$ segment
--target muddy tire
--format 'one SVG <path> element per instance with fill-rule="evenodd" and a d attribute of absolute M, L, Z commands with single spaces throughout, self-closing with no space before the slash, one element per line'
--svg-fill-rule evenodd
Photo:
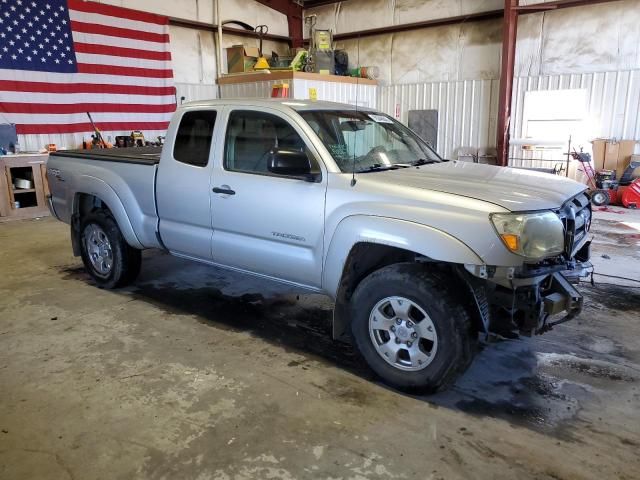
<path fill-rule="evenodd" d="M 390 265 L 372 273 L 359 284 L 351 298 L 351 330 L 355 345 L 369 367 L 387 384 L 398 389 L 412 392 L 431 393 L 448 388 L 470 365 L 476 348 L 476 336 L 472 331 L 470 315 L 464 307 L 464 303 L 453 294 L 452 278 L 442 273 L 428 272 L 423 265 L 409 263 Z"/>
<path fill-rule="evenodd" d="M 592 204 L 596 206 L 601 206 L 610 204 L 610 196 L 608 192 L 604 190 L 597 190 L 592 193 L 591 200 Z"/>
<path fill-rule="evenodd" d="M 81 257 L 87 271 L 100 287 L 111 289 L 125 286 L 133 282 L 139 273 L 141 265 L 141 251 L 130 246 L 125 241 L 115 220 L 108 214 L 101 212 L 93 212 L 82 219 L 80 229 L 80 239 Z"/>

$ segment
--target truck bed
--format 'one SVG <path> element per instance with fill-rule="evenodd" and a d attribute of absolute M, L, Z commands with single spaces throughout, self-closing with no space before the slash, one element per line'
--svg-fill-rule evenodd
<path fill-rule="evenodd" d="M 126 148 L 92 149 L 88 150 L 81 149 L 75 150 L 64 150 L 50 153 L 50 156 L 59 156 L 89 160 L 93 160 L 151 165 L 159 164 L 162 147 L 130 147 Z"/>

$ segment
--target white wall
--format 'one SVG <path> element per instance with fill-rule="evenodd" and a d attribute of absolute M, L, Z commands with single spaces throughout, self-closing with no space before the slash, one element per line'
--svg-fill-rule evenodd
<path fill-rule="evenodd" d="M 193 89 L 192 85 L 215 85 L 215 80 L 218 74 L 216 70 L 217 35 L 208 31 L 189 28 L 170 26 L 170 37 L 174 76 L 178 90 L 189 93 L 187 100 L 198 100 L 192 96 L 201 91 L 209 97 L 216 89 Z M 168 1 L 146 0 L 96 0 L 100 3 L 105 3 L 168 16 L 211 24 L 217 23 L 214 8 L 214 0 L 174 0 Z M 222 20 L 239 20 L 254 26 L 258 24 L 267 24 L 271 34 L 288 36 L 287 16 L 253 0 L 220 0 L 220 12 Z M 258 45 L 258 40 L 246 37 L 223 34 L 223 48 L 237 44 Z M 284 42 L 264 41 L 264 52 L 275 51 L 282 54 L 287 53 L 288 45 Z M 222 73 L 226 72 L 226 52 L 223 51 Z"/>

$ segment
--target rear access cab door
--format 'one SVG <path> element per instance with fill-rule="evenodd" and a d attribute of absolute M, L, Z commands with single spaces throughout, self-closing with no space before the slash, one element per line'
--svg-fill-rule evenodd
<path fill-rule="evenodd" d="M 219 128 L 221 109 L 213 107 L 203 108 L 186 108 L 172 122 L 167 137 L 175 139 L 173 144 L 166 144 L 163 150 L 156 181 L 156 193 L 160 236 L 165 247 L 174 254 L 211 262 L 212 229 L 211 216 L 211 180 L 214 163 L 212 159 L 219 143 L 219 137 L 223 129 Z"/>

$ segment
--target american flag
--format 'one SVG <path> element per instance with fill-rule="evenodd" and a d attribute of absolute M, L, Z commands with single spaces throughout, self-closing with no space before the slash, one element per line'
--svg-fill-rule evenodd
<path fill-rule="evenodd" d="M 18 134 L 38 134 L 88 132 L 92 131 L 86 112 L 90 112 L 97 127 L 104 131 L 166 130 L 169 119 L 176 106 L 170 53 L 167 17 L 108 5 L 77 0 L 0 0 L 0 122 L 15 123 Z"/>

